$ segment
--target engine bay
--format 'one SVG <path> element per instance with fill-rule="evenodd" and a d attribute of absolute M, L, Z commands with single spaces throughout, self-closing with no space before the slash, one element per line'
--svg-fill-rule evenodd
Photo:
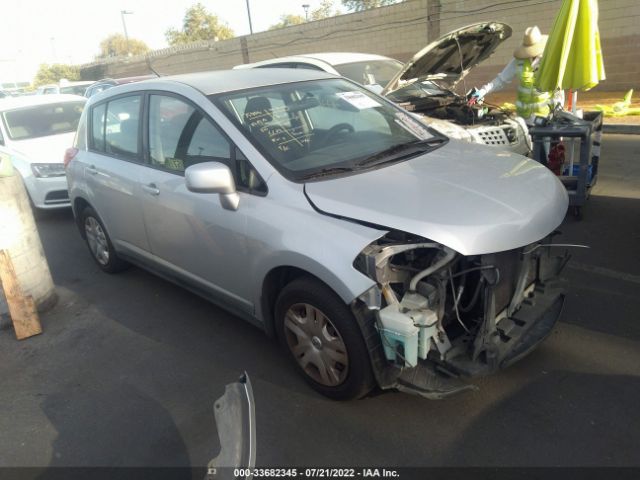
<path fill-rule="evenodd" d="M 377 281 L 378 294 L 363 299 L 374 314 L 374 320 L 388 367 L 396 368 L 399 376 L 405 371 L 429 367 L 429 375 L 442 375 L 454 378 L 484 375 L 505 367 L 528 352 L 548 334 L 559 314 L 565 296 L 556 284 L 557 276 L 568 260 L 568 253 L 557 254 L 550 237 L 522 248 L 492 254 L 464 256 L 442 245 L 405 233 L 391 232 L 366 248 L 354 262 L 354 267 Z"/>
<path fill-rule="evenodd" d="M 501 125 L 511 116 L 496 107 L 490 107 L 483 105 L 468 105 L 465 97 L 439 86 L 434 82 L 428 81 L 422 82 L 416 81 L 388 94 L 388 98 L 408 111 L 434 118 L 451 121 L 463 126 L 484 125 Z"/>

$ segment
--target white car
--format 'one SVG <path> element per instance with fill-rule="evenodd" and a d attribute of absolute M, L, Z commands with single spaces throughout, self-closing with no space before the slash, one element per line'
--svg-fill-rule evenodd
<path fill-rule="evenodd" d="M 67 94 L 84 96 L 85 92 L 89 86 L 96 82 L 92 81 L 75 81 L 61 80 L 59 84 L 49 84 L 38 87 L 36 91 L 36 95 L 53 94 Z"/>
<path fill-rule="evenodd" d="M 399 104 L 409 111 L 422 117 L 423 122 L 445 134 L 449 137 L 508 150 L 520 154 L 528 154 L 531 146 L 526 125 L 522 119 L 508 114 L 497 108 L 488 108 L 482 105 L 468 106 L 464 95 L 457 94 L 455 90 L 470 70 L 489 57 L 502 42 L 511 36 L 512 30 L 507 24 L 494 22 L 483 22 L 458 29 L 429 44 L 405 64 L 391 58 L 379 55 L 341 52 L 308 54 L 276 58 L 250 64 L 238 65 L 234 69 L 255 68 L 288 68 L 321 70 L 351 79 Z"/>
<path fill-rule="evenodd" d="M 50 209 L 70 206 L 66 176 L 63 162 L 66 149 L 72 145 L 75 134 L 86 99 L 77 95 L 49 94 L 2 99 L 0 103 L 0 151 L 11 156 L 14 167 L 21 175 L 33 206 L 39 209 Z"/>
<path fill-rule="evenodd" d="M 287 68 L 319 70 L 348 78 L 365 86 L 376 93 L 380 93 L 383 89 L 403 68 L 403 63 L 397 60 L 376 54 L 345 52 L 330 52 L 299 55 L 276 58 L 263 61 L 235 66 L 234 69 L 258 68 Z"/>

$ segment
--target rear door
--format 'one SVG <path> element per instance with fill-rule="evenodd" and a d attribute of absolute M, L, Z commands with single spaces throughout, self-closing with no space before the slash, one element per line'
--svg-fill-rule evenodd
<path fill-rule="evenodd" d="M 148 137 L 148 154 L 142 187 L 145 223 L 152 252 L 164 268 L 186 280 L 195 287 L 219 298 L 233 307 L 252 312 L 248 291 L 249 282 L 243 273 L 247 271 L 246 211 L 249 206 L 249 197 L 255 198 L 249 191 L 249 182 L 253 182 L 253 191 L 257 193 L 261 181 L 242 154 L 206 114 L 185 98 L 166 93 L 150 93 L 148 97 L 147 133 Z M 217 194 L 202 194 L 188 191 L 185 185 L 184 172 L 192 164 L 216 160 L 228 165 L 236 175 L 236 184 L 241 197 L 239 210 L 232 211 L 222 207 Z"/>
<path fill-rule="evenodd" d="M 149 248 L 144 223 L 141 201 L 142 192 L 139 180 L 142 169 L 142 143 L 141 139 L 142 125 L 142 94 L 137 93 L 114 97 L 92 106 L 89 115 L 88 153 L 84 159 L 84 176 L 92 196 L 90 202 L 104 223 L 113 242 L 118 250 L 137 255 L 148 256 Z"/>

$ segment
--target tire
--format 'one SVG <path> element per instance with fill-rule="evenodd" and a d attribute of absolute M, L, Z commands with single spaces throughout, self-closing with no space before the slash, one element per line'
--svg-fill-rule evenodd
<path fill-rule="evenodd" d="M 368 352 L 362 335 L 356 320 L 346 304 L 329 288 L 319 281 L 309 277 L 301 277 L 286 285 L 277 298 L 275 309 L 275 327 L 280 342 L 299 372 L 316 391 L 334 400 L 346 400 L 360 398 L 370 392 L 374 385 L 374 379 Z"/>
<path fill-rule="evenodd" d="M 103 223 L 93 208 L 87 206 L 83 211 L 81 217 L 82 221 L 83 235 L 92 257 L 97 264 L 104 272 L 111 273 L 116 273 L 128 268 L 129 264 L 125 261 L 119 258 L 113 246 Z"/>

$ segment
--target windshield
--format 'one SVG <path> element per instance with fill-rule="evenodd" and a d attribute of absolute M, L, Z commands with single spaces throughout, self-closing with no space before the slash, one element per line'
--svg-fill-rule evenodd
<path fill-rule="evenodd" d="M 215 96 L 216 103 L 244 132 L 251 141 L 284 176 L 295 181 L 304 180 L 316 175 L 338 174 L 402 159 L 419 153 L 428 147 L 424 143 L 434 139 L 443 140 L 441 136 L 404 111 L 369 92 L 364 88 L 342 79 L 329 79 L 270 86 Z"/>
<path fill-rule="evenodd" d="M 9 137 L 14 140 L 22 140 L 76 131 L 85 102 L 81 101 L 54 103 L 27 107 L 4 112 L 3 118 Z"/>
<path fill-rule="evenodd" d="M 359 62 L 347 63 L 333 66 L 341 75 L 350 79 L 363 85 L 379 85 L 384 88 L 396 75 L 403 67 L 403 63 L 391 59 L 387 60 L 379 60 Z"/>

